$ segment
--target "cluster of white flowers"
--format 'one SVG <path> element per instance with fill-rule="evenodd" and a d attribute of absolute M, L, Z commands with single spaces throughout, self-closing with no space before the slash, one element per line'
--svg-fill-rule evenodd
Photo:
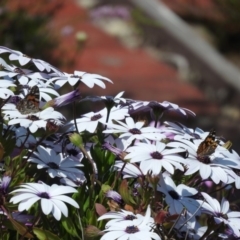
<path fill-rule="evenodd" d="M 194 116 L 194 112 L 169 102 L 147 102 L 125 99 L 122 92 L 114 97 L 105 96 L 101 97 L 81 96 L 79 84 L 83 83 L 90 88 L 97 86 L 105 88 L 104 81 L 112 83 L 110 79 L 99 75 L 76 71 L 72 74 L 65 73 L 44 61 L 27 57 L 20 52 L 0 46 L 0 56 L 7 56 L 11 64 L 0 58 L 0 98 L 2 105 L 1 139 L 12 142 L 11 152 L 8 152 L 4 141 L 0 139 L 0 156 L 2 161 L 1 194 L 7 199 L 10 193 L 9 203 L 18 204 L 18 212 L 27 211 L 39 201 L 42 212 L 46 215 L 52 214 L 57 221 L 61 220 L 62 214 L 68 218 L 67 203 L 77 209 L 82 206 L 87 213 L 86 203 L 101 201 L 104 210 L 98 220 L 110 219 L 98 234 L 102 235 L 101 240 L 122 239 L 163 239 L 172 236 L 182 239 L 219 239 L 229 238 L 240 239 L 240 212 L 231 210 L 226 196 L 230 191 L 236 193 L 240 187 L 240 157 L 234 150 L 230 150 L 231 142 L 225 142 L 216 135 L 215 131 L 205 132 L 199 128 L 190 129 L 179 123 L 161 122 L 161 116 L 173 111 L 185 117 Z M 66 104 L 85 101 L 101 101 L 106 106 L 96 112 L 90 111 L 68 122 L 64 116 L 54 109 Z M 64 194 L 79 194 L 84 185 L 84 195 L 92 195 L 84 203 Z M 105 182 L 109 185 L 109 190 L 118 190 L 120 194 L 106 191 L 105 199 L 110 199 L 107 203 L 111 211 L 107 212 L 102 195 Z M 67 83 L 74 88 L 73 92 L 60 96 L 57 90 Z M 8 156 L 13 161 L 19 161 L 17 166 L 9 163 Z M 9 216 L 8 211 L 2 211 L 3 216 Z M 13 65 L 13 61 L 18 61 L 18 66 Z M 31 221 L 36 225 L 40 220 Z M 171 231 L 166 225 L 171 223 Z M 31 66 L 31 70 L 22 67 Z M 98 185 L 102 185 L 98 193 Z"/>

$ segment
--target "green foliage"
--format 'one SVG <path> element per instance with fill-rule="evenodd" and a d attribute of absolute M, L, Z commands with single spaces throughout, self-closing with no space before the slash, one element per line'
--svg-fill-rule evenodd
<path fill-rule="evenodd" d="M 1 1 L 0 6 L 1 11 L 0 16 L 0 23 L 1 21 L 0 30 L 0 45 L 15 49 L 24 51 L 28 56 L 35 56 L 38 58 L 51 60 L 54 64 L 59 64 L 59 61 L 53 57 L 50 53 L 54 49 L 57 44 L 57 37 L 53 35 L 47 25 L 54 11 L 50 11 L 40 12 L 37 14 L 31 14 L 24 8 L 19 7 L 12 10 L 5 1 Z M 55 8 L 59 7 L 62 1 L 60 0 Z M 46 1 L 42 1 L 42 6 L 48 2 Z"/>
<path fill-rule="evenodd" d="M 34 228 L 33 231 L 35 235 L 36 235 L 39 240 L 61 240 L 62 238 L 62 237 L 60 238 L 56 235 L 49 231 L 40 229 L 38 228 Z"/>

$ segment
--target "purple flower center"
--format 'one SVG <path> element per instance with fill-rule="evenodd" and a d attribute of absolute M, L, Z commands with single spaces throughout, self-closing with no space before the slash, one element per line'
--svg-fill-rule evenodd
<path fill-rule="evenodd" d="M 228 220 L 228 218 L 227 214 L 219 213 L 217 213 L 217 216 L 225 219 Z"/>
<path fill-rule="evenodd" d="M 77 149 L 72 148 L 70 150 L 69 148 L 66 152 L 69 154 L 67 155 L 77 156 L 79 152 L 80 151 L 75 150 Z"/>
<path fill-rule="evenodd" d="M 21 69 L 17 67 L 17 68 L 14 69 L 14 72 L 17 73 L 24 75 L 24 72 L 21 70 L 23 69 Z"/>
<path fill-rule="evenodd" d="M 48 193 L 47 192 L 43 192 L 37 195 L 41 198 L 50 199 L 50 197 Z"/>
<path fill-rule="evenodd" d="M 210 157 L 208 156 L 197 156 L 198 161 L 199 161 L 205 164 L 210 164 L 211 162 Z"/>
<path fill-rule="evenodd" d="M 169 194 L 173 199 L 177 200 L 181 199 L 180 198 L 179 194 L 175 191 L 173 190 L 168 191 Z"/>
<path fill-rule="evenodd" d="M 96 121 L 102 117 L 102 115 L 100 114 L 98 114 L 91 117 L 92 122 L 93 121 Z"/>
<path fill-rule="evenodd" d="M 50 168 L 55 169 L 59 169 L 59 165 L 57 165 L 57 164 L 53 162 L 50 162 L 47 164 Z"/>
<path fill-rule="evenodd" d="M 127 215 L 125 218 L 125 220 L 133 220 L 137 218 L 133 215 Z"/>
<path fill-rule="evenodd" d="M 36 121 L 40 119 L 36 116 L 34 115 L 33 115 L 28 115 L 27 119 L 31 120 L 32 121 Z"/>
<path fill-rule="evenodd" d="M 136 226 L 128 226 L 125 231 L 127 233 L 132 234 L 140 231 L 139 230 Z"/>
<path fill-rule="evenodd" d="M 151 153 L 152 158 L 157 159 L 162 159 L 163 157 L 163 156 L 160 152 L 156 151 Z"/>
<path fill-rule="evenodd" d="M 141 131 L 139 129 L 135 128 L 131 129 L 128 131 L 133 134 L 141 134 Z"/>

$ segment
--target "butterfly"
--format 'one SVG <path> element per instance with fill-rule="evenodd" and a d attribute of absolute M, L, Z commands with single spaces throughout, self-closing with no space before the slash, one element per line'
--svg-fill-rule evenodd
<path fill-rule="evenodd" d="M 25 98 L 20 100 L 16 105 L 17 111 L 18 109 L 21 114 L 26 114 L 35 113 L 40 111 L 39 106 L 39 100 L 40 94 L 39 89 L 37 86 L 33 86 L 30 91 L 26 96 Z"/>
<path fill-rule="evenodd" d="M 212 130 L 205 139 L 205 140 L 201 142 L 197 150 L 197 155 L 200 159 L 204 159 L 209 156 L 213 153 L 214 153 L 220 141 L 218 140 L 216 140 L 216 134 L 215 130 Z"/>

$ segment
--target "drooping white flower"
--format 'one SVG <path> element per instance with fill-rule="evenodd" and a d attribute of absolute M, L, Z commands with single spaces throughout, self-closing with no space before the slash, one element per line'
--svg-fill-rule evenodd
<path fill-rule="evenodd" d="M 29 162 L 32 162 L 37 164 L 37 168 L 40 169 L 46 168 L 48 173 L 49 174 L 51 178 L 58 177 L 71 177 L 71 174 L 79 174 L 83 175 L 83 172 L 79 169 L 77 168 L 83 166 L 80 162 L 77 162 L 72 159 L 68 157 L 63 157 L 62 153 L 58 153 L 58 155 L 53 149 L 42 147 L 44 146 L 38 146 L 37 148 L 38 152 L 34 152 L 33 156 L 28 159 Z"/>
<path fill-rule="evenodd" d="M 72 187 L 66 186 L 61 186 L 54 184 L 50 186 L 42 182 L 40 183 L 26 183 L 21 185 L 21 188 L 15 190 L 10 193 L 16 194 L 9 200 L 14 204 L 19 203 L 18 208 L 19 211 L 29 210 L 31 206 L 38 201 L 40 201 L 42 212 L 46 215 L 52 213 L 56 220 L 61 220 L 61 214 L 68 218 L 68 210 L 65 202 L 75 207 L 76 208 L 80 208 L 76 201 L 69 197 L 63 194 L 74 193 L 78 191 Z"/>
<path fill-rule="evenodd" d="M 114 106 L 111 110 L 107 120 L 107 113 L 108 113 L 107 108 L 105 108 L 100 111 L 93 113 L 95 112 L 90 112 L 81 116 L 81 118 L 76 119 L 78 131 L 81 132 L 86 130 L 87 131 L 91 133 L 92 133 L 96 130 L 98 123 L 106 124 L 107 121 L 110 122 L 113 120 L 117 120 L 124 119 L 126 115 L 127 117 L 128 115 L 128 110 L 126 109 L 115 107 Z M 70 126 L 69 130 L 76 130 L 74 125 L 74 121 L 69 122 L 66 126 Z"/>
<path fill-rule="evenodd" d="M 202 211 L 213 216 L 216 223 L 219 224 L 223 222 L 231 228 L 236 236 L 240 238 L 240 212 L 236 211 L 230 211 L 229 206 L 230 208 L 230 205 L 228 201 L 224 198 L 222 198 L 221 204 L 219 203 L 217 199 L 213 198 L 206 193 L 202 192 L 201 194 L 202 194 L 206 201 L 203 205 L 202 207 Z"/>
<path fill-rule="evenodd" d="M 122 175 L 123 173 L 123 178 L 137 178 L 141 176 L 143 177 L 144 175 L 140 168 L 135 165 L 131 163 L 125 163 L 122 161 L 116 161 L 114 165 L 114 169 L 118 170 L 116 171 L 121 171 Z"/>
<path fill-rule="evenodd" d="M 3 46 L 0 46 L 0 54 L 5 53 L 10 53 L 9 58 L 10 61 L 14 61 L 17 60 L 21 66 L 23 66 L 29 63 L 33 63 L 37 68 L 38 70 L 42 72 L 43 71 L 52 72 L 56 73 L 61 76 L 63 73 L 55 67 L 44 61 L 43 60 L 31 58 L 24 54 L 19 51 L 13 50 Z"/>
<path fill-rule="evenodd" d="M 113 82 L 109 79 L 100 75 L 96 74 L 92 74 L 80 71 L 74 71 L 74 74 L 72 74 L 64 73 L 63 75 L 56 77 L 52 78 L 51 81 L 55 82 L 56 85 L 60 87 L 61 87 L 68 82 L 71 86 L 74 86 L 77 82 L 81 81 L 82 82 L 90 88 L 93 88 L 95 84 L 102 88 L 105 88 L 105 84 L 103 81 L 103 80 L 111 83 Z"/>

